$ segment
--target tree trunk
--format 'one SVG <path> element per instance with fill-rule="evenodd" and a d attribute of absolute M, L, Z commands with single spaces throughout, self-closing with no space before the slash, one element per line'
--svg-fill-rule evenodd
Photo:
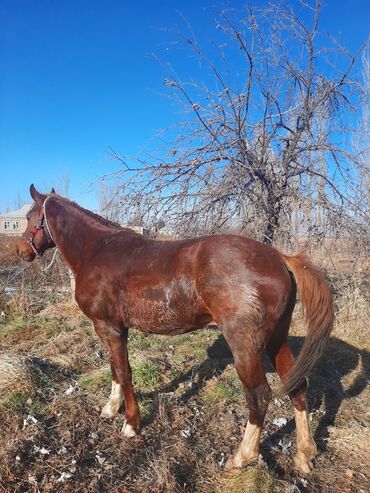
<path fill-rule="evenodd" d="M 268 209 L 267 224 L 263 236 L 263 242 L 272 245 L 275 235 L 280 223 L 280 217 L 282 201 L 280 196 L 277 196 L 269 192 L 267 201 Z"/>

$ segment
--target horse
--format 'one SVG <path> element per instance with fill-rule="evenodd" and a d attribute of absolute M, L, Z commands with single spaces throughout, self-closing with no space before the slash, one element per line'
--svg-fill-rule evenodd
<path fill-rule="evenodd" d="M 31 184 L 30 193 L 34 203 L 27 215 L 27 228 L 17 244 L 17 254 L 29 263 L 49 249 L 57 247 L 75 276 L 75 299 L 80 308 L 92 322 L 96 332 L 108 350 L 112 377 L 111 394 L 100 415 L 109 418 L 115 417 L 124 403 L 125 422 L 122 431 L 124 437 L 135 437 L 140 425 L 140 414 L 133 387 L 127 348 L 128 329 L 134 328 L 146 333 L 173 335 L 184 334 L 214 323 L 219 327 L 232 352 L 236 370 L 244 388 L 249 409 L 249 417 L 241 443 L 225 465 L 227 469 L 244 466 L 258 457 L 262 426 L 272 394 L 263 368 L 262 355 L 266 351 L 282 381 L 282 394 L 289 394 L 295 413 L 297 450 L 293 460 L 294 467 L 301 473 L 307 474 L 312 470 L 317 448 L 311 433 L 307 410 L 307 375 L 326 347 L 334 322 L 333 300 L 329 283 L 322 271 L 313 265 L 304 253 L 288 256 L 269 245 L 239 235 L 215 235 L 169 241 L 154 240 L 111 222 L 55 193 L 42 194 Z M 308 330 L 302 350 L 295 361 L 287 340 L 289 329 L 298 291 L 306 315 Z"/>

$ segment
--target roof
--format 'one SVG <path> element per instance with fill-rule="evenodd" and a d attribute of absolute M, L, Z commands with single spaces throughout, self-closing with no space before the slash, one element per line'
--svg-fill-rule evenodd
<path fill-rule="evenodd" d="M 1 214 L 0 215 L 1 218 L 7 218 L 22 217 L 26 217 L 27 214 L 30 209 L 31 209 L 32 205 L 33 204 L 29 204 L 25 203 L 21 208 L 17 210 L 11 211 Z"/>

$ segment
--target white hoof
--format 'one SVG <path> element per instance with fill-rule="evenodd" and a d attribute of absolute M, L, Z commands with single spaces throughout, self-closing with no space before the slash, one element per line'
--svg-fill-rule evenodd
<path fill-rule="evenodd" d="M 118 415 L 119 410 L 119 406 L 115 406 L 108 402 L 102 409 L 100 416 L 104 418 L 109 418 L 111 419 Z"/>
<path fill-rule="evenodd" d="M 131 438 L 136 436 L 136 432 L 134 428 L 130 424 L 125 421 L 125 422 L 122 428 L 121 433 L 126 437 Z"/>
<path fill-rule="evenodd" d="M 294 467 L 301 473 L 303 474 L 307 474 L 311 473 L 314 467 L 312 461 L 307 458 L 302 452 L 298 451 L 295 456 L 293 460 Z"/>
<path fill-rule="evenodd" d="M 257 452 L 257 454 L 250 454 L 245 457 L 242 457 L 240 451 L 238 450 L 235 454 L 227 459 L 225 466 L 225 470 L 231 470 L 231 469 L 244 467 L 244 466 L 257 460 L 259 456 Z"/>

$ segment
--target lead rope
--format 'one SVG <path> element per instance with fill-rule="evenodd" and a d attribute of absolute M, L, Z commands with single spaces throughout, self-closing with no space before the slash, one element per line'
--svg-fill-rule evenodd
<path fill-rule="evenodd" d="M 44 268 L 42 269 L 42 273 L 45 273 L 50 269 L 54 262 L 57 254 L 58 250 L 51 232 L 47 221 L 46 210 L 45 206 L 47 201 L 50 196 L 48 196 L 45 200 L 43 204 L 44 212 L 44 217 L 46 226 L 48 230 L 49 235 L 55 245 L 55 250 L 53 254 L 52 258 L 48 265 Z M 20 276 L 23 272 L 31 267 L 31 264 L 28 265 L 20 269 L 14 274 L 10 276 L 6 283 L 7 284 L 15 279 Z M 0 296 L 6 290 L 8 286 L 6 286 L 1 289 L 0 287 Z M 30 247 L 33 247 L 32 243 Z M 37 250 L 35 253 L 38 254 Z"/>
<path fill-rule="evenodd" d="M 9 277 L 9 278 L 6 282 L 4 287 L 2 288 L 0 285 L 0 297 L 4 291 L 7 289 L 9 283 L 10 283 L 20 276 L 26 270 L 30 269 L 32 266 L 31 262 L 30 264 L 25 266 L 26 267 L 22 267 Z M 42 268 L 42 273 L 46 273 L 52 266 L 55 260 L 57 253 L 59 253 L 58 249 L 56 248 L 54 252 L 51 260 L 48 265 L 44 268 Z"/>
<path fill-rule="evenodd" d="M 59 253 L 57 247 L 56 248 L 53 254 L 52 258 L 50 262 L 47 266 L 48 267 L 43 268 L 42 271 L 44 273 L 46 272 L 50 269 L 53 264 L 56 257 L 57 253 Z"/>
<path fill-rule="evenodd" d="M 55 242 L 49 226 L 48 224 L 46 210 L 46 203 L 49 198 L 50 198 L 50 194 L 45 200 L 43 204 L 44 213 L 44 217 L 46 228 L 47 226 L 48 233 L 55 246 L 55 250 L 51 261 L 48 265 L 47 267 L 46 267 L 42 270 L 43 272 L 44 273 L 50 269 L 53 264 L 56 257 L 57 252 L 58 254 L 58 249 Z"/>
<path fill-rule="evenodd" d="M 26 267 L 22 267 L 9 277 L 9 278 L 6 282 L 4 287 L 2 289 L 0 285 L 0 297 L 4 291 L 7 289 L 7 285 L 13 281 L 17 278 L 26 270 L 30 269 L 32 266 L 31 262 L 30 264 L 25 266 Z M 45 273 L 50 269 L 54 262 L 57 254 L 60 252 L 56 249 L 53 254 L 52 258 L 48 265 L 44 268 L 42 268 L 42 273 Z"/>
<path fill-rule="evenodd" d="M 48 199 L 49 199 L 51 195 L 49 195 L 45 200 L 43 204 L 44 214 L 45 223 L 48 230 L 49 235 L 55 245 L 56 245 L 50 229 L 48 224 L 46 210 L 46 203 Z"/>

